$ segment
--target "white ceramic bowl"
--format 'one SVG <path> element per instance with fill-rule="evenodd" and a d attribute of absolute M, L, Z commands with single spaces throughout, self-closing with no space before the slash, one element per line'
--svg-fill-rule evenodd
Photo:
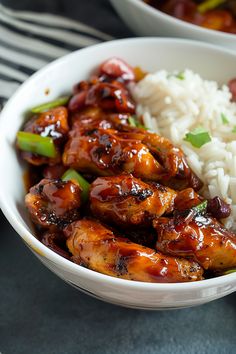
<path fill-rule="evenodd" d="M 206 29 L 175 18 L 164 13 L 146 4 L 141 0 L 110 0 L 117 12 L 128 26 L 137 34 L 147 36 L 157 36 L 176 37 L 193 39 L 207 42 L 220 45 L 232 49 L 236 51 L 236 35 L 232 34 L 229 34 L 213 30 Z"/>
<path fill-rule="evenodd" d="M 236 74 L 235 66 L 236 54 L 213 46 L 191 41 L 171 39 L 139 38 L 109 42 L 72 53 L 50 64 L 34 75 L 23 84 L 9 101 L 2 112 L 0 118 L 0 164 L 1 168 L 0 179 L 0 198 L 2 210 L 22 239 L 43 263 L 60 277 L 77 288 L 105 301 L 129 307 L 151 309 L 178 308 L 201 304 L 221 297 L 231 293 L 236 289 L 236 273 L 194 283 L 164 284 L 154 284 L 123 280 L 104 275 L 81 267 L 61 257 L 46 247 L 34 237 L 33 230 L 24 206 L 24 196 L 25 192 L 22 179 L 23 167 L 22 162 L 18 160 L 15 148 L 15 137 L 23 122 L 27 110 L 33 106 L 52 99 L 71 91 L 72 86 L 80 80 L 86 79 L 97 66 L 104 60 L 115 55 L 122 58 L 132 65 L 140 65 L 144 70 L 151 71 L 163 68 L 171 70 L 189 68 L 198 72 L 205 78 L 217 80 L 221 83 L 226 82 Z M 45 89 L 50 89 L 50 94 L 45 97 Z"/>

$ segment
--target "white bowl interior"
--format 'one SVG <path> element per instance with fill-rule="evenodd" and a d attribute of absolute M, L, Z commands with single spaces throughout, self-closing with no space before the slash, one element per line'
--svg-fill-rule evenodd
<path fill-rule="evenodd" d="M 69 280 L 65 272 L 79 272 L 80 276 L 86 280 L 89 277 L 106 280 L 108 285 L 117 284 L 134 287 L 137 282 L 124 281 L 101 275 L 78 266 L 51 252 L 32 235 L 33 231 L 24 204 L 24 197 L 25 191 L 22 177 L 24 166 L 17 156 L 15 148 L 15 139 L 17 131 L 21 128 L 26 113 L 31 107 L 71 92 L 72 86 L 79 81 L 87 78 L 103 60 L 113 56 L 121 57 L 132 65 L 139 66 L 148 71 L 152 71 L 160 69 L 175 70 L 191 69 L 199 73 L 206 79 L 213 79 L 223 84 L 236 75 L 236 69 L 235 64 L 236 54 L 200 43 L 182 40 L 168 39 L 143 38 L 138 39 L 122 40 L 99 45 L 75 52 L 49 65 L 34 75 L 24 83 L 6 105 L 0 117 L 0 163 L 1 167 L 0 182 L 0 196 L 1 206 L 3 211 L 13 226 L 29 246 L 41 256 L 47 257 L 49 267 L 57 264 L 57 274 L 60 267 L 64 268 L 64 279 Z M 143 284 L 139 286 L 155 289 L 161 289 L 160 284 Z M 181 289 L 182 284 L 166 284 L 171 289 Z M 207 283 L 215 279 L 200 282 L 205 289 Z M 184 284 L 184 288 L 194 287 L 194 284 Z M 229 286 L 227 292 L 233 291 L 233 287 Z M 236 274 L 229 277 L 236 281 Z M 50 90 L 49 94 L 45 95 L 46 89 Z M 72 281 L 76 284 L 76 274 Z M 227 276 L 221 278 L 226 280 Z"/>

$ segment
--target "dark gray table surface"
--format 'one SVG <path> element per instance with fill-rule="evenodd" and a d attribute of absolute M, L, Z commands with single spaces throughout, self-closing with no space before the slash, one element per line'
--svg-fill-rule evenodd
<path fill-rule="evenodd" d="M 233 294 L 220 300 L 195 308 L 173 311 L 151 312 L 126 309 L 101 302 L 79 292 L 63 282 L 43 266 L 24 245 L 0 212 L 0 354 L 65 354 L 69 353 L 94 354 L 152 354 L 156 353 L 171 354 L 185 353 L 189 354 L 198 353 L 232 354 L 236 352 L 236 295 Z M 132 36 L 131 32 L 125 27 L 105 0 L 70 0 L 46 1 L 12 0 L 2 2 L 16 8 L 44 11 L 49 11 L 77 18 L 91 25 L 95 22 L 96 27 L 116 37 Z"/>

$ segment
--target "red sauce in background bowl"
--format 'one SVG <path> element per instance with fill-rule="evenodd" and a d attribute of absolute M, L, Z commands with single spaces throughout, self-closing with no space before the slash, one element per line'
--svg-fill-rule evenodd
<path fill-rule="evenodd" d="M 204 6 L 207 2 L 209 5 L 209 1 L 185 0 L 144 0 L 144 2 L 153 7 L 169 15 L 184 21 L 209 29 L 216 30 L 228 33 L 236 34 L 236 0 L 231 0 L 223 1 L 219 4 L 212 8 Z M 220 2 L 221 1 L 216 1 L 216 4 Z"/>

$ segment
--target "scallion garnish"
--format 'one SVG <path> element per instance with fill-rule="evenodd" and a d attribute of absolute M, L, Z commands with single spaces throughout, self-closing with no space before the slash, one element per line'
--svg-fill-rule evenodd
<path fill-rule="evenodd" d="M 185 71 L 181 71 L 175 74 L 173 73 L 167 75 L 167 79 L 168 78 L 174 77 L 180 80 L 184 80 L 185 79 L 184 72 Z"/>
<path fill-rule="evenodd" d="M 31 111 L 33 113 L 42 113 L 50 109 L 65 105 L 68 103 L 70 97 L 69 96 L 65 96 L 57 99 L 38 106 L 32 108 Z"/>
<path fill-rule="evenodd" d="M 222 4 L 226 2 L 226 0 L 207 0 L 205 1 L 199 5 L 197 7 L 198 12 L 202 13 L 203 14 L 208 11 L 211 10 L 215 9 L 217 7 Z"/>
<path fill-rule="evenodd" d="M 229 120 L 228 119 L 224 113 L 221 113 L 221 119 L 223 124 L 225 125 L 229 124 Z"/>
<path fill-rule="evenodd" d="M 129 118 L 128 116 L 128 121 L 130 125 L 130 126 L 135 127 L 137 127 L 137 123 L 135 118 L 133 117 L 135 116 L 130 116 Z"/>
<path fill-rule="evenodd" d="M 130 126 L 140 128 L 147 130 L 149 128 L 147 128 L 143 125 L 140 123 L 139 122 L 136 116 L 130 116 L 129 118 L 128 116 L 128 121 L 130 125 Z"/>
<path fill-rule="evenodd" d="M 180 72 L 174 76 L 180 80 L 184 80 L 185 79 L 184 72 Z"/>
<path fill-rule="evenodd" d="M 232 130 L 232 133 L 236 133 L 236 126 L 234 126 Z"/>
<path fill-rule="evenodd" d="M 193 207 L 192 209 L 198 214 L 201 214 L 206 212 L 207 210 L 207 200 L 204 201 L 198 205 Z"/>
<path fill-rule="evenodd" d="M 222 274 L 224 275 L 231 274 L 236 272 L 236 269 L 231 269 L 226 271 Z"/>
<path fill-rule="evenodd" d="M 29 152 L 51 158 L 55 158 L 57 154 L 57 152 L 52 138 L 48 137 L 44 137 L 40 135 L 31 133 L 29 132 L 19 131 L 17 134 L 17 145 L 19 148 L 21 150 Z"/>
<path fill-rule="evenodd" d="M 82 190 L 82 198 L 83 202 L 86 202 L 88 199 L 89 195 L 89 191 L 90 185 L 78 172 L 73 169 L 70 169 L 66 171 L 61 178 L 63 181 L 74 180 L 79 183 L 80 186 Z"/>
<path fill-rule="evenodd" d="M 191 145 L 197 148 L 199 148 L 205 144 L 211 141 L 211 138 L 208 132 L 202 127 L 198 127 L 193 130 L 185 135 L 184 141 L 191 143 Z"/>

